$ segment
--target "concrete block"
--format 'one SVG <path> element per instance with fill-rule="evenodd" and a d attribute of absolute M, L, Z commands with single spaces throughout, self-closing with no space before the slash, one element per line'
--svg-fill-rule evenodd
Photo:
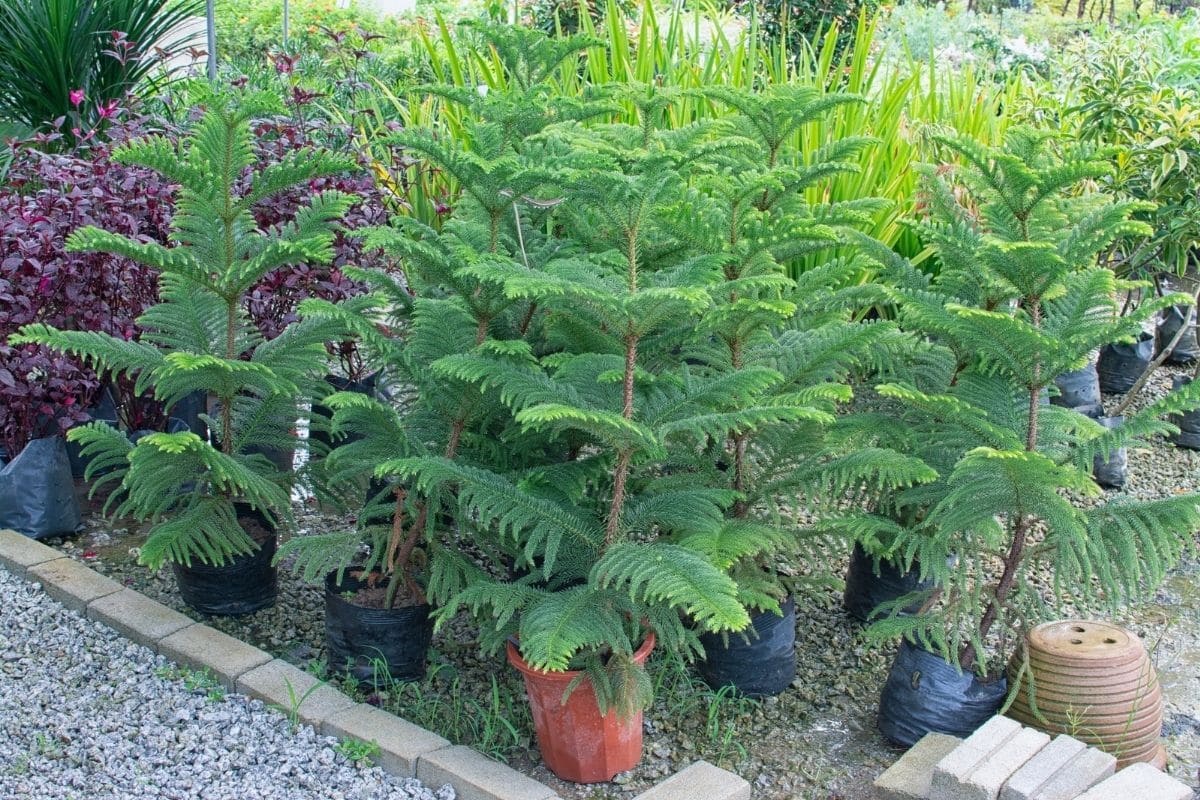
<path fill-rule="evenodd" d="M 285 714 L 295 713 L 298 720 L 319 730 L 324 720 L 338 713 L 349 710 L 355 705 L 354 701 L 332 687 L 325 685 L 314 676 L 280 659 L 275 659 L 261 666 L 256 667 L 238 677 L 236 681 L 237 691 L 277 707 Z"/>
<path fill-rule="evenodd" d="M 158 652 L 166 658 L 196 670 L 209 669 L 220 682 L 231 690 L 236 690 L 236 679 L 245 673 L 272 660 L 269 654 L 228 635 L 202 624 L 195 624 L 169 635 L 158 642 Z"/>
<path fill-rule="evenodd" d="M 1058 736 L 1011 776 L 1001 791 L 999 800 L 1032 800 L 1037 791 L 1061 770 L 1067 768 L 1077 758 L 1087 750 L 1087 745 L 1065 734 Z"/>
<path fill-rule="evenodd" d="M 423 755 L 418 760 L 416 777 L 427 786 L 435 788 L 448 783 L 455 789 L 457 800 L 551 800 L 556 797 L 555 792 L 543 784 L 528 777 L 465 746 L 452 746 Z"/>
<path fill-rule="evenodd" d="M 876 797 L 880 800 L 925 800 L 929 795 L 934 768 L 942 759 L 956 748 L 962 741 L 956 737 L 938 733 L 928 733 L 874 781 Z"/>
<path fill-rule="evenodd" d="M 969 775 L 962 787 L 961 797 L 965 800 L 997 800 L 999 793 L 1009 778 L 1046 746 L 1050 743 L 1049 734 L 1030 728 L 1023 728 L 989 756 L 987 760 Z"/>
<path fill-rule="evenodd" d="M 1072 800 L 1096 784 L 1114 774 L 1117 762 L 1114 756 L 1094 748 L 1088 748 L 1065 768 L 1054 775 L 1032 796 L 1031 800 Z M 1148 800 L 1148 798 L 1138 798 L 1135 800 Z"/>
<path fill-rule="evenodd" d="M 107 595 L 91 602 L 87 609 L 87 616 L 91 619 L 104 623 L 128 638 L 153 649 L 161 639 L 195 623 L 189 617 L 148 598 L 130 589 L 124 589 L 114 594 Z"/>
<path fill-rule="evenodd" d="M 638 796 L 635 800 L 695 800 L 699 798 L 706 800 L 751 800 L 751 788 L 748 782 L 736 774 L 717 767 L 710 763 L 702 760 L 697 761 Z"/>
<path fill-rule="evenodd" d="M 368 704 L 357 704 L 325 719 L 320 726 L 320 732 L 324 735 L 375 743 L 381 748 L 376 758 L 378 764 L 390 773 L 405 777 L 416 776 L 418 760 L 428 753 L 450 747 L 450 742 L 436 734 Z"/>
<path fill-rule="evenodd" d="M 1146 763 L 1137 763 L 1125 768 L 1095 786 L 1079 797 L 1079 800 L 1129 800 L 1133 798 L 1140 800 L 1193 800 L 1194 795 L 1191 788 Z"/>
<path fill-rule="evenodd" d="M 935 766 L 929 796 L 930 800 L 962 800 L 962 788 L 971 773 L 984 764 L 989 757 L 1023 729 L 1015 720 L 1000 716 L 995 716 L 977 730 Z"/>
<path fill-rule="evenodd" d="M 115 581 L 94 571 L 73 559 L 60 558 L 29 567 L 25 575 L 30 579 L 41 583 L 47 594 L 67 607 L 85 615 L 88 604 L 99 598 L 122 591 L 124 587 Z"/>
<path fill-rule="evenodd" d="M 8 529 L 1 529 L 0 534 L 0 564 L 16 575 L 24 577 L 29 567 L 64 557 L 62 553 L 33 539 Z"/>

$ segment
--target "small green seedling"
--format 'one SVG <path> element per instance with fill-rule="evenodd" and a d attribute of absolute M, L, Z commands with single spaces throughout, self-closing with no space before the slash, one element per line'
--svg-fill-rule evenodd
<path fill-rule="evenodd" d="M 154 673 L 157 677 L 167 680 L 182 682 L 185 688 L 191 692 L 204 691 L 207 699 L 213 702 L 222 702 L 226 697 L 225 688 L 208 667 L 196 670 L 172 664 L 166 664 L 155 669 Z"/>
<path fill-rule="evenodd" d="M 286 677 L 284 681 L 288 694 L 288 703 L 287 707 L 277 704 L 270 704 L 269 707 L 282 713 L 287 717 L 290 729 L 293 733 L 297 730 L 300 724 L 299 712 L 302 705 L 317 689 L 324 685 L 323 681 L 318 682 L 299 695 L 291 682 Z"/>
<path fill-rule="evenodd" d="M 335 750 L 357 766 L 364 766 L 371 763 L 381 750 L 377 742 L 373 741 L 368 742 L 359 740 L 346 739 L 341 741 L 335 746 Z"/>

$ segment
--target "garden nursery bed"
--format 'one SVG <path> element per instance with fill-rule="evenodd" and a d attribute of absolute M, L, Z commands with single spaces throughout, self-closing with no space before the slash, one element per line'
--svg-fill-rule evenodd
<path fill-rule="evenodd" d="M 878 697 L 895 649 L 890 643 L 869 641 L 842 608 L 840 591 L 833 587 L 805 600 L 797 619 L 797 674 L 790 688 L 777 697 L 755 701 L 709 690 L 685 665 L 659 651 L 650 663 L 657 698 L 645 717 L 644 757 L 637 767 L 607 784 L 584 786 L 560 781 L 541 764 L 520 678 L 501 656 L 482 656 L 467 619 L 456 620 L 435 636 L 426 681 L 363 692 L 325 669 L 323 588 L 303 583 L 285 568 L 279 572 L 279 599 L 272 607 L 244 617 L 203 617 L 204 622 L 329 679 L 342 689 L 450 738 L 502 759 L 555 789 L 562 797 L 577 799 L 631 797 L 700 757 L 744 776 L 760 800 L 870 800 L 870 782 L 900 753 L 879 735 L 875 722 Z M 1129 610 L 1121 621 L 1141 636 L 1153 656 L 1166 699 L 1164 737 L 1170 773 L 1195 787 L 1200 766 L 1200 666 L 1200 563 L 1193 553 L 1172 573 L 1151 602 Z M 82 535 L 53 543 L 70 555 L 165 604 L 200 619 L 181 599 L 170 567 L 152 573 L 135 562 L 141 537 L 137 529 L 116 527 L 91 514 Z M 1158 438 L 1149 446 L 1129 453 L 1129 479 L 1124 490 L 1105 494 L 1152 498 L 1200 489 L 1200 452 L 1176 448 Z M 302 533 L 320 533 L 347 521 L 304 507 L 298 509 Z M 1163 367 L 1147 385 L 1141 405 L 1168 390 L 1175 369 Z M 1105 397 L 1110 407 L 1119 398 Z"/>
<path fill-rule="evenodd" d="M 592 5 L 418 0 L 414 14 L 385 18 L 361 2 L 0 0 L 0 527 L 65 571 L 84 572 L 115 595 L 125 585 L 213 627 L 188 626 L 271 665 L 274 703 L 320 681 L 455 742 L 448 750 L 533 792 L 575 800 L 661 795 L 705 772 L 760 800 L 869 800 L 873 778 L 928 733 L 970 737 L 997 715 L 1107 752 L 1105 763 L 1162 768 L 1195 786 L 1200 762 L 1200 352 L 1194 305 L 1200 304 L 1200 17 L 1138 2 L 979 11 L 976 3 L 695 4 L 614 0 Z M 360 705 L 354 712 L 408 732 L 412 726 Z M 423 783 L 439 756 L 413 756 Z M 78 731 L 93 720 L 63 696 Z"/>

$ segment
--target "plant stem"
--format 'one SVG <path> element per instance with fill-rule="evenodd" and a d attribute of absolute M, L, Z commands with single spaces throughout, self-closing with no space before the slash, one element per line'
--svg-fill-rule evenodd
<path fill-rule="evenodd" d="M 234 157 L 233 148 L 235 123 L 227 118 L 225 122 L 226 128 L 223 175 L 225 181 L 222 219 L 224 236 L 224 275 L 231 275 L 236 257 L 234 223 L 236 216 L 233 206 L 233 195 L 229 177 L 233 174 Z M 233 361 L 236 356 L 236 336 L 237 314 L 241 296 L 224 286 L 225 290 L 226 312 L 226 327 L 225 356 L 227 361 Z M 222 409 L 221 414 L 221 450 L 227 455 L 233 455 L 232 408 L 233 396 L 220 397 Z"/>
<path fill-rule="evenodd" d="M 221 397 L 221 443 L 222 451 L 227 455 L 233 455 L 232 412 L 233 397 Z M 228 361 L 234 360 L 236 353 L 235 328 L 237 320 L 237 301 L 227 301 L 227 322 L 225 355 Z"/>
<path fill-rule="evenodd" d="M 632 448 L 628 447 L 619 451 L 617 462 L 614 468 L 613 493 L 606 524 L 605 541 L 606 546 L 613 544 L 618 537 L 629 469 L 633 453 Z M 634 385 L 639 337 L 630 321 L 624 340 L 625 346 L 625 357 L 623 387 L 623 405 L 622 414 L 625 420 L 632 420 L 634 413 Z M 628 290 L 631 295 L 637 292 L 638 227 L 634 225 L 627 232 L 627 274 Z"/>
<path fill-rule="evenodd" d="M 746 487 L 746 458 L 747 436 L 744 432 L 735 432 L 731 438 L 734 456 L 734 476 L 733 489 L 740 494 L 744 494 Z M 731 363 L 734 370 L 739 370 L 743 367 L 742 349 L 740 339 L 736 338 L 731 343 Z M 749 505 L 743 496 L 734 502 L 733 515 L 738 518 L 744 518 L 748 513 Z M 736 303 L 736 294 L 732 299 Z"/>
<path fill-rule="evenodd" d="M 1018 567 L 1021 562 L 1028 534 L 1034 519 L 1026 514 L 1018 514 L 1012 525 L 1012 540 L 1007 554 L 1004 559 L 1004 567 L 979 626 L 979 641 L 984 642 L 1015 582 Z M 1037 450 L 1037 444 L 1041 387 L 1041 364 L 1039 355 L 1035 354 L 1032 381 L 1029 392 L 1028 411 L 1029 417 L 1025 451 L 1031 454 Z M 975 650 L 969 643 L 961 648 L 959 655 L 960 665 L 965 672 L 971 670 L 975 663 Z M 1033 298 L 1030 307 L 1031 322 L 1034 328 L 1041 328 L 1041 307 L 1039 298 Z"/>
<path fill-rule="evenodd" d="M 393 529 L 388 549 L 388 567 L 392 574 L 384 607 L 391 608 L 402 576 L 413 595 L 422 603 L 426 602 L 426 597 L 411 572 L 409 562 L 428 520 L 428 499 L 423 500 L 414 521 L 401 542 L 404 494 L 402 489 L 396 488 L 397 501 L 393 517 Z M 464 404 L 452 424 L 444 456 L 451 461 L 456 455 L 465 426 L 469 410 Z M 488 316 L 481 316 L 478 323 L 475 345 L 480 345 L 486 339 L 489 323 Z"/>

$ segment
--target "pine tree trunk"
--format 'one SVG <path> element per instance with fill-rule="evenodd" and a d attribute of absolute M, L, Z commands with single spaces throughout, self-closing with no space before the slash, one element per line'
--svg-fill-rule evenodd
<path fill-rule="evenodd" d="M 992 627 L 998 618 L 1001 609 L 1013 587 L 1019 566 L 1022 560 L 1028 534 L 1033 522 L 1032 518 L 1022 514 L 1017 517 L 1012 524 L 1012 540 L 1004 562 L 1004 568 L 980 623 L 978 631 L 980 642 L 985 642 Z M 1028 404 L 1028 424 L 1025 451 L 1029 453 L 1036 452 L 1037 448 L 1041 387 L 1041 361 L 1035 361 L 1033 369 L 1033 384 L 1030 388 Z M 959 659 L 960 665 L 964 671 L 968 671 L 975 665 L 975 651 L 968 643 L 960 650 Z M 1034 298 L 1030 304 L 1031 323 L 1036 330 L 1041 328 L 1041 299 Z"/>

